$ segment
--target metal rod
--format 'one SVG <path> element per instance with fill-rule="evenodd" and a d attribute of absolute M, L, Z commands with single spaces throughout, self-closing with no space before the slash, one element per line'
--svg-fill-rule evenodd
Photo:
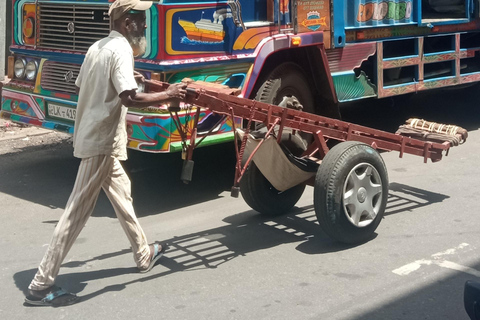
<path fill-rule="evenodd" d="M 277 9 L 277 16 L 278 22 L 277 20 L 278 26 L 278 32 L 281 33 L 281 19 L 280 15 L 281 15 L 280 5 L 280 1 L 284 1 L 282 0 L 276 0 L 278 4 Z"/>
<path fill-rule="evenodd" d="M 292 2 L 292 16 L 293 32 L 295 35 L 298 34 L 298 4 L 297 0 L 291 0 Z"/>

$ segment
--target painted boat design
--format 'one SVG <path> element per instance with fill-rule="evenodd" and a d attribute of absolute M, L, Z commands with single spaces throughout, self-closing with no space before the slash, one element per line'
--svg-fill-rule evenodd
<path fill-rule="evenodd" d="M 178 20 L 179 25 L 182 27 L 186 34 L 188 39 L 197 41 L 206 42 L 222 42 L 225 37 L 225 32 L 223 22 L 226 18 L 231 18 L 231 12 L 226 9 L 221 9 L 214 12 L 213 17 L 213 21 L 203 18 L 203 11 L 202 14 L 202 18 L 194 23 L 193 22 L 181 19 Z"/>
<path fill-rule="evenodd" d="M 223 29 L 223 25 L 214 23 L 207 19 L 202 19 L 194 23 L 183 20 L 177 21 L 184 30 L 186 34 L 188 39 L 200 41 L 205 42 L 219 42 L 223 41 L 225 36 L 225 32 Z"/>

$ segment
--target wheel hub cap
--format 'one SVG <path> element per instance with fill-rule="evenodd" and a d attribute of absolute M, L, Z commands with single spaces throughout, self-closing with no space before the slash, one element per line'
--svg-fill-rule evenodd
<path fill-rule="evenodd" d="M 358 191 L 357 198 L 360 203 L 364 203 L 366 199 L 367 195 L 367 193 L 366 189 L 362 187 Z"/>
<path fill-rule="evenodd" d="M 344 212 L 347 218 L 354 226 L 361 227 L 365 227 L 371 224 L 375 219 L 381 207 L 383 195 L 382 181 L 378 172 L 372 164 L 368 163 L 359 163 L 349 173 L 346 178 L 343 189 L 343 200 Z"/>

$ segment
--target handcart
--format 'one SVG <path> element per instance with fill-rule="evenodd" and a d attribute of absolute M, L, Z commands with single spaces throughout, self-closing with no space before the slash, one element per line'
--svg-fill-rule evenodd
<path fill-rule="evenodd" d="M 371 239 L 383 216 L 387 205 L 389 183 L 386 166 L 379 152 L 384 151 L 398 151 L 401 158 L 404 154 L 417 155 L 433 162 L 441 160 L 443 154 L 448 155 L 450 147 L 464 143 L 468 135 L 467 131 L 457 126 L 439 124 L 418 119 L 410 119 L 395 134 L 300 111 L 299 101 L 284 101 L 278 106 L 268 104 L 236 96 L 237 90 L 231 88 L 200 82 L 188 81 L 187 96 L 183 104 L 173 103 L 168 107 L 174 119 L 183 142 L 184 168 L 181 179 L 189 183 L 193 167 L 193 150 L 203 142 L 197 131 L 200 108 L 206 108 L 220 117 L 219 122 L 225 117 L 240 118 L 244 121 L 243 128 L 235 128 L 236 166 L 232 195 L 237 197 L 240 191 L 244 199 L 251 208 L 263 214 L 276 215 L 284 213 L 292 208 L 302 196 L 306 185 L 314 185 L 314 208 L 320 226 L 326 234 L 336 240 L 346 243 L 360 243 Z M 181 124 L 179 114 L 183 109 L 193 107 L 197 110 L 192 126 Z M 151 90 L 165 90 L 169 84 L 156 81 L 148 81 Z"/>

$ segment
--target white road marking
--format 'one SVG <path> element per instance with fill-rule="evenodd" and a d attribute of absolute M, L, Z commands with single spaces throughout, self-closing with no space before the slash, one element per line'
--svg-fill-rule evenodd
<path fill-rule="evenodd" d="M 469 246 L 469 244 L 465 243 L 463 243 L 461 244 L 455 248 L 449 249 L 442 252 L 437 253 L 432 255 L 433 258 L 438 258 L 445 255 L 452 255 L 456 253 L 457 251 L 465 248 Z"/>
<path fill-rule="evenodd" d="M 464 249 L 470 245 L 466 243 L 463 243 L 458 246 L 432 255 L 432 259 L 424 259 L 418 260 L 403 266 L 392 271 L 394 273 L 401 276 L 405 276 L 419 269 L 424 265 L 437 265 L 443 268 L 462 272 L 473 275 L 473 276 L 480 277 L 480 271 L 469 267 L 463 266 L 453 262 L 449 261 L 443 259 L 444 256 L 456 254 L 458 250 Z"/>
<path fill-rule="evenodd" d="M 432 264 L 432 260 L 418 260 L 414 262 L 403 266 L 392 271 L 394 273 L 403 276 L 407 275 L 419 269 L 423 265 L 428 265 Z"/>
<path fill-rule="evenodd" d="M 460 265 L 450 261 L 440 261 L 436 264 L 440 266 L 440 267 L 447 268 L 453 270 L 460 271 L 465 273 L 470 274 L 477 277 L 480 277 L 480 271 L 477 270 L 472 268 Z"/>

